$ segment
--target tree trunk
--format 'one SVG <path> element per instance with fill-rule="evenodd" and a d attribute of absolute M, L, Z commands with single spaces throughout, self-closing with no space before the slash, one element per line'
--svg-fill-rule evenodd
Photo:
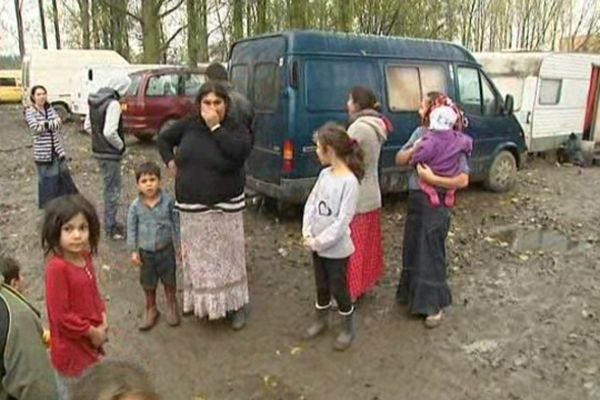
<path fill-rule="evenodd" d="M 80 21 L 81 25 L 80 25 L 82 32 L 82 49 L 90 49 L 90 25 L 89 4 L 89 0 L 78 0 L 80 11 Z"/>
<path fill-rule="evenodd" d="M 60 29 L 59 22 L 58 13 L 57 0 L 52 0 L 53 14 L 53 19 L 55 36 L 56 46 L 57 49 L 61 49 Z"/>
<path fill-rule="evenodd" d="M 233 0 L 233 18 L 232 22 L 233 28 L 233 41 L 239 40 L 243 38 L 243 21 L 244 15 L 243 0 Z"/>
<path fill-rule="evenodd" d="M 110 4 L 111 6 L 108 14 L 110 19 L 111 30 L 110 35 L 112 44 L 112 48 L 128 60 L 131 59 L 128 34 L 129 27 L 127 19 L 127 15 L 125 11 L 127 8 L 128 0 L 110 0 Z"/>
<path fill-rule="evenodd" d="M 198 53 L 199 62 L 209 62 L 208 32 L 207 14 L 208 8 L 207 4 L 207 0 L 196 0 L 199 6 L 198 9 L 199 14 L 198 29 Z"/>
<path fill-rule="evenodd" d="M 246 2 L 246 32 L 245 36 L 248 37 L 252 37 L 253 17 L 252 6 L 253 2 Z"/>
<path fill-rule="evenodd" d="M 45 20 L 44 11 L 43 0 L 38 0 L 39 11 L 40 15 L 41 30 L 42 36 L 42 41 L 43 47 L 44 49 L 48 49 L 47 35 L 46 32 Z"/>
<path fill-rule="evenodd" d="M 337 24 L 337 29 L 343 32 L 349 32 L 352 27 L 352 4 L 351 0 L 337 0 L 338 15 Z"/>
<path fill-rule="evenodd" d="M 101 48 L 100 43 L 101 34 L 104 29 L 99 29 L 98 20 L 102 18 L 102 12 L 98 0 L 90 0 L 90 7 L 91 29 L 91 39 L 93 43 L 93 48 L 97 49 Z M 100 27 L 104 24 L 100 23 Z"/>
<path fill-rule="evenodd" d="M 158 0 L 145 0 L 141 2 L 141 17 L 142 37 L 143 59 L 143 63 L 151 64 L 160 62 L 162 44 L 161 37 L 161 31 L 160 26 L 161 22 L 159 13 L 160 1 Z"/>
<path fill-rule="evenodd" d="M 189 66 L 193 67 L 197 66 L 199 53 L 198 48 L 198 42 L 199 38 L 198 31 L 199 29 L 197 1 L 195 0 L 186 0 L 186 4 L 188 24 L 188 35 L 187 39 L 188 63 Z"/>
<path fill-rule="evenodd" d="M 21 60 L 22 60 L 25 54 L 24 35 L 23 28 L 23 24 L 21 11 L 20 2 L 19 0 L 14 0 L 17 23 L 18 32 L 19 48 Z"/>
<path fill-rule="evenodd" d="M 255 23 L 256 21 L 254 32 L 257 34 L 265 33 L 267 30 L 267 11 L 268 5 L 267 0 L 256 0 L 257 4 L 256 5 L 256 16 Z"/>
<path fill-rule="evenodd" d="M 306 20 L 306 16 L 307 4 L 306 0 L 288 0 L 288 10 L 290 22 L 290 29 L 305 29 L 307 25 Z"/>

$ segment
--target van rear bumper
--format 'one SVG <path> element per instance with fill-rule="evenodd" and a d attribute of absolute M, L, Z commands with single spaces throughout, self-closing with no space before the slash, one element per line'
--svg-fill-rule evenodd
<path fill-rule="evenodd" d="M 308 197 L 313 186 L 316 181 L 316 177 L 312 178 L 285 179 L 281 179 L 279 184 L 267 182 L 260 180 L 251 176 L 247 176 L 246 181 L 246 185 L 251 189 L 263 195 L 281 200 L 287 203 L 298 204 L 304 203 Z"/>

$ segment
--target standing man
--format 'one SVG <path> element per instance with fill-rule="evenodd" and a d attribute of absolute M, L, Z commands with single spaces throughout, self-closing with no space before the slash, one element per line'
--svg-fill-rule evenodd
<path fill-rule="evenodd" d="M 43 331 L 39 312 L 14 288 L 4 281 L 4 276 L 0 276 L 0 329 L 0 400 L 12 399 L 25 400 L 57 400 L 57 393 L 55 377 L 46 348 L 43 341 Z M 3 275 L 14 274 L 13 281 L 21 280 L 19 271 L 20 267 L 14 259 L 10 258 L 0 257 L 0 270 Z"/>
<path fill-rule="evenodd" d="M 125 145 L 121 111 L 119 100 L 126 92 L 131 82 L 127 75 L 123 74 L 110 79 L 107 86 L 90 95 L 88 101 L 90 111 L 84 123 L 84 129 L 92 135 L 92 153 L 99 163 L 104 183 L 103 193 L 104 203 L 104 223 L 107 236 L 115 240 L 123 240 L 125 231 L 123 225 L 117 222 L 117 215 L 121 193 L 121 160 L 125 150 Z"/>
<path fill-rule="evenodd" d="M 219 82 L 225 86 L 231 99 L 231 104 L 228 113 L 232 116 L 234 120 L 248 129 L 248 130 L 253 138 L 252 122 L 254 117 L 254 113 L 252 105 L 248 99 L 242 94 L 238 92 L 228 80 L 228 75 L 226 69 L 221 63 L 213 62 L 206 69 L 207 80 Z"/>

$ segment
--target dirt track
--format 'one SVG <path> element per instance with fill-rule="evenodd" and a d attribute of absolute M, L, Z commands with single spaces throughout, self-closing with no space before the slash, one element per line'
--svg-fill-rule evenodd
<path fill-rule="evenodd" d="M 384 212 L 386 275 L 376 291 L 359 303 L 358 338 L 352 349 L 340 355 L 330 350 L 333 332 L 309 344 L 298 341 L 298 333 L 311 313 L 314 288 L 308 255 L 299 246 L 300 220 L 278 221 L 274 214 L 251 208 L 246 214 L 247 252 L 251 283 L 252 315 L 247 328 L 235 334 L 226 323 L 185 319 L 182 326 L 173 330 L 162 321 L 151 333 L 141 334 L 135 329 L 144 304 L 135 269 L 129 265 L 124 244 L 103 241 L 96 262 L 103 292 L 108 300 L 112 336 L 107 351 L 110 356 L 133 360 L 145 365 L 165 399 L 273 399 L 447 400 L 486 399 L 600 399 L 600 246 L 600 168 L 580 169 L 537 160 L 521 173 L 515 191 L 498 196 L 476 186 L 459 195 L 449 242 L 449 256 L 454 305 L 441 328 L 428 332 L 419 321 L 407 316 L 404 309 L 394 305 L 394 288 L 399 275 L 402 234 L 406 205 L 402 197 L 386 198 Z M 36 209 L 37 181 L 28 134 L 17 106 L 0 106 L 0 156 L 4 164 L 0 176 L 0 251 L 21 260 L 29 283 L 28 296 L 44 310 L 43 259 L 37 234 L 41 213 Z M 73 124 L 69 125 L 66 145 L 74 178 L 81 191 L 101 208 L 101 177 L 89 149 L 89 137 L 75 132 Z M 124 199 L 121 217 L 135 194 L 132 166 L 144 158 L 159 160 L 153 144 L 140 144 L 132 139 L 124 167 Z"/>

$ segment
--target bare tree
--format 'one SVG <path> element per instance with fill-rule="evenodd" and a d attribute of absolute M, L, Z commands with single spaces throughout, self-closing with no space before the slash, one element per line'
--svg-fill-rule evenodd
<path fill-rule="evenodd" d="M 16 17 L 17 22 L 18 36 L 19 44 L 19 48 L 21 60 L 23 59 L 25 53 L 25 49 L 23 31 L 23 24 L 21 10 L 21 5 L 19 0 L 14 0 Z"/>
<path fill-rule="evenodd" d="M 41 29 L 42 39 L 43 48 L 48 50 L 48 43 L 47 39 L 45 22 L 44 11 L 43 0 L 38 0 L 38 5 L 40 16 Z"/>
<path fill-rule="evenodd" d="M 60 30 L 58 14 L 57 0 L 52 0 L 53 14 L 54 31 L 55 35 L 56 47 L 57 49 L 61 49 Z"/>

